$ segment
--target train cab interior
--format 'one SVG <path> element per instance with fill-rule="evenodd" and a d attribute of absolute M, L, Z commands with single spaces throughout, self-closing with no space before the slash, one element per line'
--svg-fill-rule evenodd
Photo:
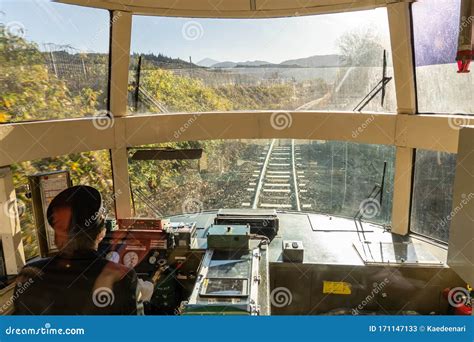
<path fill-rule="evenodd" d="M 58 193 L 74 185 L 90 185 L 102 193 L 106 232 L 97 249 L 101 257 L 134 270 L 141 281 L 153 284 L 151 294 L 139 303 L 141 314 L 154 315 L 471 315 L 474 277 L 474 84 L 471 62 L 474 57 L 474 1 L 470 0 L 133 0 L 1 1 L 0 14 L 0 315 L 13 314 L 18 275 L 27 264 L 60 254 L 47 214 L 47 207 Z M 19 290 L 28 291 L 26 282 Z"/>

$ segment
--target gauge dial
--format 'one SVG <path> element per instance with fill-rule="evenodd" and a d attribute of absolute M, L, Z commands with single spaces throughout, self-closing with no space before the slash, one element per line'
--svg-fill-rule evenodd
<path fill-rule="evenodd" d="M 157 260 L 156 256 L 152 255 L 154 256 L 150 256 L 148 260 L 150 264 L 154 265 L 155 264 Z"/>
<path fill-rule="evenodd" d="M 138 264 L 139 258 L 137 253 L 133 251 L 130 251 L 125 254 L 123 258 L 123 264 L 128 267 L 133 268 Z"/>
<path fill-rule="evenodd" d="M 110 261 L 115 263 L 119 263 L 120 260 L 120 256 L 118 252 L 114 251 L 111 251 L 106 254 L 105 258 Z"/>

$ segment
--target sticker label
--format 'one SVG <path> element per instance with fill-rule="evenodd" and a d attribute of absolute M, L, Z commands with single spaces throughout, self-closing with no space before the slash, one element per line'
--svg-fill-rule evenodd
<path fill-rule="evenodd" d="M 351 295 L 351 284 L 346 282 L 323 281 L 323 293 L 326 294 Z"/>

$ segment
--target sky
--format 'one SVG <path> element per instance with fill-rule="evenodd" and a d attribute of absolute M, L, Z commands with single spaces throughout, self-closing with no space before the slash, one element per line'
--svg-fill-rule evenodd
<path fill-rule="evenodd" d="M 318 55 L 337 53 L 337 39 L 347 31 L 364 30 L 370 27 L 380 34 L 389 46 L 387 14 L 385 8 L 369 11 L 313 16 L 270 19 L 199 19 L 133 16 L 133 22 L 131 51 L 141 53 L 161 53 L 168 56 L 188 60 L 190 56 L 195 63 L 207 57 L 219 61 L 234 61 L 263 60 L 277 64 L 285 60 Z M 55 3 L 45 0 L 0 0 L 0 18 L 2 23 L 16 32 L 24 30 L 26 39 L 37 43 L 42 50 L 45 43 L 53 43 L 61 45 L 69 45 L 81 51 L 108 52 L 109 16 L 108 11 Z"/>

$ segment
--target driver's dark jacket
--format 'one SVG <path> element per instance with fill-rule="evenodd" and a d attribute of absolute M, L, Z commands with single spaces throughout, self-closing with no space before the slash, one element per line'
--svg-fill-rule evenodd
<path fill-rule="evenodd" d="M 63 254 L 33 262 L 24 267 L 18 276 L 14 296 L 14 314 L 20 315 L 137 315 L 137 276 L 134 270 L 107 260 L 93 250 L 85 250 L 69 255 Z"/>

